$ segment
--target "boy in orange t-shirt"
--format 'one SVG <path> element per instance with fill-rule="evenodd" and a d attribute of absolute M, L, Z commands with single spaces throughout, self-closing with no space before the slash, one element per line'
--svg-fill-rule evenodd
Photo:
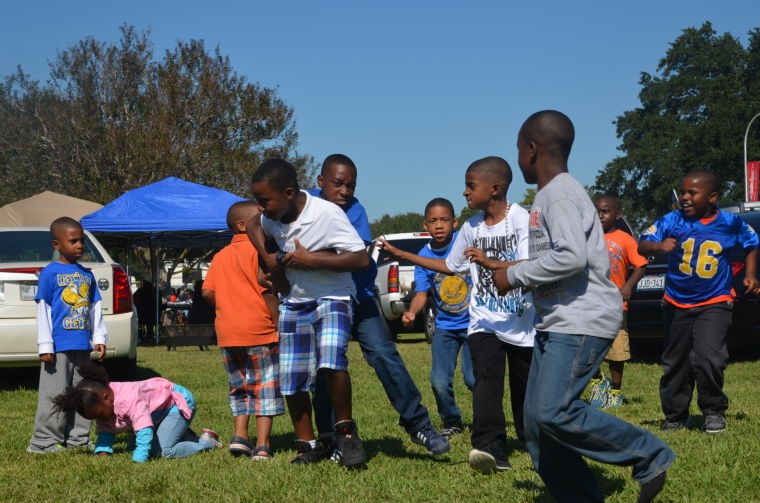
<path fill-rule="evenodd" d="M 257 461 L 269 459 L 271 455 L 269 440 L 273 416 L 284 414 L 284 402 L 280 392 L 278 336 L 272 314 L 268 308 L 264 290 L 260 283 L 264 279 L 260 272 L 258 254 L 245 233 L 245 225 L 258 211 L 258 205 L 251 201 L 241 201 L 232 205 L 228 211 L 227 222 L 234 235 L 230 244 L 215 255 L 212 261 L 202 288 L 203 298 L 216 308 L 215 325 L 218 343 L 222 353 L 230 390 L 228 397 L 234 418 L 234 435 L 231 440 L 229 449 L 232 456 L 245 456 Z M 249 416 L 256 416 L 257 441 L 255 449 L 248 439 Z"/>
<path fill-rule="evenodd" d="M 646 271 L 647 259 L 637 252 L 638 242 L 630 235 L 614 226 L 620 215 L 618 199 L 608 194 L 595 199 L 595 206 L 601 222 L 610 259 L 610 279 L 620 289 L 623 300 L 623 323 L 606 357 L 610 371 L 610 379 L 603 375 L 600 370 L 592 381 L 591 396 L 589 400 L 590 405 L 603 408 L 618 407 L 623 404 L 623 396 L 621 390 L 624 362 L 630 360 L 630 352 L 629 339 L 626 322 L 627 301 L 630 297 L 633 289 Z M 629 267 L 634 267 L 633 272 L 628 276 Z"/>

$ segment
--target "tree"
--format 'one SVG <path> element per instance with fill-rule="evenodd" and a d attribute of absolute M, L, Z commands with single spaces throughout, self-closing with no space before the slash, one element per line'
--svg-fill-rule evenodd
<path fill-rule="evenodd" d="M 461 211 L 458 218 L 460 229 L 466 220 L 477 214 L 481 211 L 473 209 L 468 206 L 464 206 Z"/>
<path fill-rule="evenodd" d="M 760 28 L 749 31 L 749 42 L 746 49 L 738 39 L 727 33 L 719 36 L 708 21 L 699 28 L 688 28 L 675 40 L 659 63 L 656 76 L 642 71 L 640 82 L 640 107 L 625 112 L 615 120 L 622 155 L 615 158 L 597 176 L 594 191 L 618 196 L 627 215 L 638 222 L 649 221 L 669 210 L 672 190 L 678 187 L 683 176 L 693 169 L 711 169 L 723 180 L 722 202 L 742 200 L 744 196 L 744 179 L 742 146 L 745 129 L 751 117 L 760 111 Z M 760 132 L 756 128 L 750 138 L 749 151 L 760 157 Z"/>
<path fill-rule="evenodd" d="M 43 85 L 28 78 L 21 68 L 0 85 L 0 172 L 5 182 L 0 190 L 0 205 L 47 189 L 105 204 L 125 191 L 172 176 L 246 195 L 249 178 L 259 163 L 267 157 L 286 157 L 298 170 L 307 187 L 314 179 L 315 167 L 312 157 L 298 154 L 293 110 L 273 90 L 250 82 L 233 70 L 228 57 L 222 55 L 219 48 L 209 54 L 202 40 L 182 41 L 155 60 L 148 33 L 123 25 L 119 43 L 111 44 L 87 38 L 58 53 L 52 64 L 49 83 Z"/>
<path fill-rule="evenodd" d="M 218 47 L 213 53 L 208 52 L 202 40 L 181 41 L 156 60 L 148 33 L 123 25 L 119 42 L 114 45 L 87 38 L 58 53 L 50 65 L 50 81 L 44 85 L 31 79 L 20 68 L 0 84 L 0 175 L 4 182 L 0 187 L 0 205 L 47 190 L 102 203 L 106 203 L 129 190 L 172 176 L 234 192 L 246 197 L 251 174 L 263 159 L 276 156 L 288 159 L 298 169 L 303 185 L 310 188 L 316 171 L 312 157 L 296 153 L 297 139 L 292 111 L 273 89 L 250 83 L 236 72 Z M 170 262 L 169 275 L 182 263 L 192 266 L 208 259 L 211 250 L 166 250 L 163 257 Z M 148 270 L 148 250 L 136 249 L 134 255 L 142 269 Z"/>
<path fill-rule="evenodd" d="M 420 232 L 424 231 L 422 224 L 425 217 L 418 213 L 410 212 L 408 213 L 392 216 L 385 214 L 378 220 L 371 222 L 370 225 L 372 236 L 375 237 L 386 234 L 410 232 Z"/>
<path fill-rule="evenodd" d="M 525 192 L 523 196 L 523 200 L 519 204 L 524 207 L 530 206 L 533 204 L 537 191 L 536 187 L 528 187 Z"/>

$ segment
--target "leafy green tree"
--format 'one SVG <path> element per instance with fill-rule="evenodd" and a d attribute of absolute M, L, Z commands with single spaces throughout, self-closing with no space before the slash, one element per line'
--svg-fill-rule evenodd
<path fill-rule="evenodd" d="M 0 205 L 47 189 L 105 204 L 125 191 L 172 176 L 246 195 L 249 178 L 260 161 L 273 156 L 287 158 L 299 171 L 307 187 L 314 180 L 315 166 L 312 158 L 296 151 L 298 137 L 292 110 L 273 90 L 248 81 L 234 70 L 228 58 L 217 49 L 209 53 L 202 40 L 182 41 L 156 59 L 148 34 L 126 25 L 121 27 L 121 39 L 115 45 L 87 38 L 59 52 L 51 64 L 50 80 L 44 85 L 30 79 L 21 68 L 0 85 L 0 174 L 5 182 L 0 189 Z"/>
<path fill-rule="evenodd" d="M 424 215 L 414 212 L 407 213 L 393 216 L 386 214 L 379 219 L 370 223 L 371 233 L 374 238 L 385 234 L 411 232 L 419 232 L 424 231 L 422 224 L 424 219 Z"/>
<path fill-rule="evenodd" d="M 743 143 L 745 129 L 751 117 L 760 111 L 760 27 L 749 32 L 747 47 L 729 33 L 718 35 L 708 21 L 699 28 L 688 28 L 675 40 L 660 61 L 655 76 L 642 71 L 640 80 L 639 107 L 625 112 L 615 121 L 622 154 L 611 161 L 598 175 L 594 188 L 595 192 L 615 194 L 622 200 L 623 210 L 638 223 L 647 222 L 670 210 L 672 189 L 678 187 L 683 176 L 693 169 L 709 169 L 717 173 L 723 182 L 722 202 L 742 200 L 744 196 Z M 760 128 L 755 128 L 750 136 L 749 152 L 760 158 Z"/>
<path fill-rule="evenodd" d="M 469 208 L 469 206 L 462 207 L 462 209 L 458 217 L 459 225 L 461 227 L 465 221 L 472 217 L 472 216 L 477 215 L 481 211 Z"/>
<path fill-rule="evenodd" d="M 522 200 L 519 204 L 524 207 L 531 206 L 535 198 L 537 191 L 536 187 L 527 187 Z"/>

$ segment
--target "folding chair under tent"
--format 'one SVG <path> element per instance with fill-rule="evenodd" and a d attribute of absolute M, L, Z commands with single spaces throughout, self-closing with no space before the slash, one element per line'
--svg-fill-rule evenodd
<path fill-rule="evenodd" d="M 96 235 L 104 245 L 120 245 L 129 247 L 148 246 L 151 250 L 151 266 L 156 292 L 156 342 L 158 342 L 160 301 L 160 282 L 158 252 L 160 248 L 221 248 L 230 242 L 231 234 L 226 222 L 226 215 L 230 205 L 245 199 L 226 191 L 190 182 L 174 177 L 169 177 L 160 181 L 126 192 L 99 210 L 82 217 L 81 222 L 84 228 Z"/>

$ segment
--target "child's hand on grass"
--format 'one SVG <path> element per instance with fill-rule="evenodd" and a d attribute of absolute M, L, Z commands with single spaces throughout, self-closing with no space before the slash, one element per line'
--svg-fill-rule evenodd
<path fill-rule="evenodd" d="M 41 361 L 47 364 L 53 364 L 55 361 L 55 355 L 51 353 L 47 353 L 45 354 L 40 354 L 39 357 Z"/>

